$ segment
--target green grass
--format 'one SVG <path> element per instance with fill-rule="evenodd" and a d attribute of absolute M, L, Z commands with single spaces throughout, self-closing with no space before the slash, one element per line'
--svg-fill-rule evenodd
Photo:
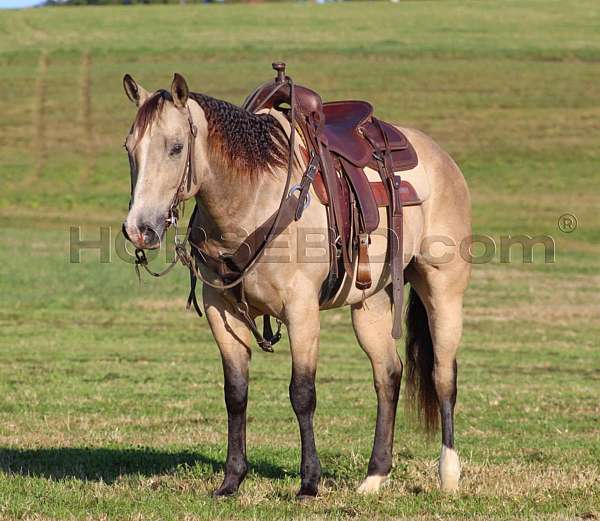
<path fill-rule="evenodd" d="M 2 246 L 0 260 L 0 518 L 280 519 L 285 518 L 486 518 L 600 517 L 600 301 L 599 136 L 600 100 L 600 7 L 595 1 L 529 1 L 421 2 L 390 4 L 215 6 L 45 9 L 0 13 L 0 134 L 0 206 Z M 206 323 L 183 311 L 188 279 L 181 267 L 164 280 L 146 280 L 140 288 L 131 267 L 117 259 L 101 265 L 96 252 L 83 252 L 81 264 L 69 264 L 69 226 L 81 224 L 83 238 L 97 238 L 99 225 L 111 225 L 114 239 L 127 208 L 129 184 L 127 160 L 120 146 L 135 113 L 122 91 L 121 78 L 128 71 L 148 89 L 167 87 L 174 71 L 184 73 L 193 89 L 236 102 L 272 74 L 269 62 L 284 58 L 296 82 L 317 88 L 326 99 L 363 98 L 373 101 L 381 117 L 427 131 L 460 163 L 472 191 L 475 232 L 495 237 L 519 233 L 552 235 L 556 242 L 556 263 L 544 265 L 538 252 L 533 265 L 492 263 L 476 266 L 466 301 L 464 338 L 460 358 L 457 444 L 465 467 L 461 492 L 454 498 L 438 493 L 435 478 L 438 440 L 428 440 L 399 414 L 392 482 L 377 498 L 357 497 L 353 492 L 366 470 L 376 415 L 369 363 L 353 339 L 346 309 L 324 313 L 315 430 L 325 474 L 320 499 L 299 504 L 293 498 L 299 482 L 299 435 L 287 395 L 290 361 L 285 340 L 271 356 L 257 350 L 252 361 L 248 437 L 251 472 L 238 497 L 218 502 L 208 496 L 221 480 L 227 434 L 220 360 Z M 558 232 L 557 219 L 563 213 L 575 214 L 580 224 L 573 234 Z"/>

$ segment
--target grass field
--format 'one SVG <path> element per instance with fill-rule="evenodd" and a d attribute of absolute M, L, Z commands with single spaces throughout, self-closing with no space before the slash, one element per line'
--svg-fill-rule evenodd
<path fill-rule="evenodd" d="M 600 170 L 600 5 L 595 0 L 458 2 L 417 1 L 393 4 L 209 6 L 45 9 L 0 13 L 0 230 L 0 518 L 180 519 L 389 518 L 600 518 Z M 319 499 L 298 504 L 293 498 L 299 482 L 299 435 L 288 398 L 289 354 L 285 341 L 270 355 L 255 351 L 251 373 L 248 444 L 251 472 L 238 497 L 217 502 L 208 495 L 220 482 L 225 455 L 226 421 L 219 356 L 206 323 L 183 311 L 188 277 L 181 267 L 162 280 L 146 280 L 140 289 L 131 267 L 113 255 L 112 263 L 99 263 L 97 251 L 83 252 L 81 264 L 69 263 L 69 226 L 82 226 L 83 239 L 99 238 L 99 225 L 111 226 L 115 238 L 127 209 L 129 183 L 127 159 L 120 146 L 134 115 L 120 84 L 127 71 L 148 88 L 168 87 L 173 71 L 184 73 L 193 89 L 236 102 L 272 74 L 270 62 L 284 58 L 295 81 L 318 89 L 326 99 L 363 98 L 373 101 L 381 117 L 429 132 L 461 165 L 472 191 L 475 231 L 495 238 L 510 234 L 551 235 L 556 242 L 556 262 L 546 265 L 538 251 L 532 264 L 515 261 L 476 265 L 466 301 L 465 333 L 460 356 L 457 444 L 464 466 L 461 492 L 453 498 L 439 494 L 435 480 L 439 440 L 428 440 L 400 414 L 391 484 L 378 497 L 357 497 L 353 492 L 366 470 L 376 415 L 369 363 L 354 339 L 346 310 L 324 313 L 315 430 L 325 476 Z M 579 227 L 568 235 L 557 228 L 560 215 L 575 214 Z"/>

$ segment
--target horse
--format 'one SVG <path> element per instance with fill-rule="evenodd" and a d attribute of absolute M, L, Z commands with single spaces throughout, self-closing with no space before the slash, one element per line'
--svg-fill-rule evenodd
<path fill-rule="evenodd" d="M 290 149 L 291 126 L 273 112 L 253 113 L 230 103 L 190 91 L 185 79 L 176 73 L 169 90 L 147 91 L 128 74 L 123 81 L 125 92 L 138 109 L 125 143 L 132 167 L 132 197 L 123 230 L 126 237 L 139 250 L 159 248 L 168 227 L 175 224 L 174 205 L 194 197 L 197 207 L 191 226 L 202 228 L 204 249 L 219 257 L 240 247 L 240 231 L 253 232 L 278 209 L 286 182 L 286 164 L 291 164 L 292 183 L 301 180 L 307 161 Z M 433 139 L 418 130 L 397 126 L 416 150 L 430 193 L 421 206 L 406 207 L 403 212 L 404 278 L 410 288 L 406 308 L 406 398 L 429 434 L 437 431 L 441 422 L 441 451 L 437 473 L 442 491 L 457 491 L 460 473 L 459 458 L 454 445 L 454 412 L 457 394 L 457 352 L 462 334 L 463 297 L 470 278 L 470 263 L 461 250 L 464 240 L 471 235 L 470 194 L 464 177 L 455 162 Z M 360 290 L 347 280 L 335 299 L 325 306 L 319 303 L 319 291 L 330 270 L 327 248 L 320 262 L 305 258 L 293 247 L 282 257 L 280 244 L 273 259 L 268 255 L 255 264 L 245 280 L 244 289 L 248 316 L 270 315 L 285 325 L 289 336 L 292 366 L 289 394 L 301 435 L 301 454 L 299 499 L 317 496 L 321 470 L 312 426 L 317 402 L 315 383 L 319 347 L 321 309 L 348 306 L 356 338 L 371 362 L 377 406 L 374 440 L 366 476 L 357 489 L 359 493 L 376 493 L 391 473 L 395 421 L 403 369 L 392 331 L 393 303 L 388 262 L 371 262 L 372 287 Z M 213 492 L 215 497 L 236 494 L 249 469 L 246 451 L 246 417 L 252 332 L 228 290 L 219 286 L 216 274 L 205 266 L 201 266 L 203 308 L 221 356 L 224 376 L 224 395 L 228 419 L 228 441 L 223 483 Z M 306 230 L 328 230 L 326 208 L 316 200 L 311 187 L 312 203 L 305 206 L 301 219 L 288 225 L 283 239 L 289 245 L 306 239 Z M 379 233 L 373 233 L 370 249 L 385 259 L 389 244 L 386 233 L 386 213 L 382 213 Z"/>

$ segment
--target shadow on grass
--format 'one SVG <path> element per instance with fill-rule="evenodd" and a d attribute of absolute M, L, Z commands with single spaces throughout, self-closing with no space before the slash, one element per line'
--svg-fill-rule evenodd
<path fill-rule="evenodd" d="M 46 448 L 34 449 L 0 448 L 0 470 L 8 474 L 42 477 L 59 480 L 73 478 L 84 480 L 103 481 L 110 484 L 122 475 L 138 475 L 149 476 L 173 473 L 180 466 L 200 466 L 213 473 L 221 472 L 224 467 L 224 458 L 195 451 L 183 451 L 175 452 L 163 451 L 146 448 L 121 449 L 117 448 Z M 250 471 L 264 478 L 280 479 L 291 475 L 288 471 L 270 462 L 253 459 L 250 463 Z"/>

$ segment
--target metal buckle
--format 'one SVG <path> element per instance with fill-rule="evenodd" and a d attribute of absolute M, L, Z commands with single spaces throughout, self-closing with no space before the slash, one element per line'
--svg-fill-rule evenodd
<path fill-rule="evenodd" d="M 248 301 L 239 301 L 235 303 L 236 310 L 237 310 L 240 314 L 249 316 L 249 306 L 247 302 Z"/>
<path fill-rule="evenodd" d="M 169 215 L 166 219 L 165 222 L 166 220 L 167 227 L 172 226 L 177 229 L 178 215 L 177 208 L 176 206 L 170 210 Z"/>
<path fill-rule="evenodd" d="M 288 193 L 288 196 L 290 196 L 296 191 L 302 193 L 302 187 L 300 184 L 296 184 L 291 187 Z M 305 201 L 303 207 L 305 210 L 310 205 L 311 201 L 311 196 L 309 192 L 307 190 Z"/>
<path fill-rule="evenodd" d="M 375 150 L 372 153 L 373 158 L 377 161 L 383 162 L 384 160 L 384 156 L 379 152 Z"/>
<path fill-rule="evenodd" d="M 138 265 L 147 265 L 148 261 L 144 250 L 136 247 L 135 254 L 136 259 L 135 264 Z"/>
<path fill-rule="evenodd" d="M 312 184 L 312 182 L 313 182 L 317 172 L 318 168 L 317 164 L 319 163 L 318 158 L 313 154 L 315 153 L 311 153 L 311 157 L 308 168 L 307 169 L 304 176 L 308 177 Z"/>

